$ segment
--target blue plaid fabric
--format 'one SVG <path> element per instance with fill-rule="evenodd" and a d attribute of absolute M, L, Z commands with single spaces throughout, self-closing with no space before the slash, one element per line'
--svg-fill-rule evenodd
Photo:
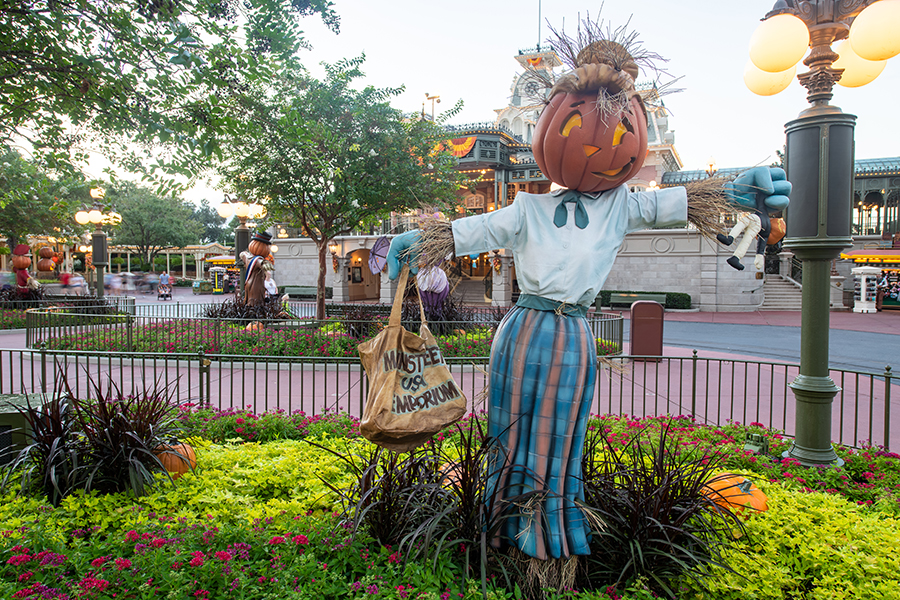
<path fill-rule="evenodd" d="M 596 377 L 596 344 L 585 317 L 559 316 L 553 312 L 516 307 L 504 318 L 493 340 L 490 365 L 489 434 L 501 443 L 491 468 L 491 484 L 496 486 L 501 497 L 508 498 L 534 491 L 545 492 L 543 498 L 509 509 L 513 515 L 503 520 L 498 543 L 514 543 L 522 552 L 539 559 L 556 558 L 589 554 L 588 524 L 574 501 L 584 499 L 581 465 L 586 428 Z"/>

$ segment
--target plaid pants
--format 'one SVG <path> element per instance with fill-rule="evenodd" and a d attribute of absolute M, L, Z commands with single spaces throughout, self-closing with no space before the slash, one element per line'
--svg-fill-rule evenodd
<path fill-rule="evenodd" d="M 488 431 L 500 444 L 491 469 L 491 482 L 501 497 L 508 500 L 530 492 L 540 492 L 525 502 L 516 502 L 508 511 L 495 544 L 511 543 L 530 556 L 543 559 L 589 554 L 588 524 L 575 502 L 584 498 L 581 465 L 586 428 L 596 377 L 596 343 L 585 318 L 576 316 L 559 316 L 553 312 L 515 307 L 503 320 L 493 340 L 490 364 L 490 383 Z"/>

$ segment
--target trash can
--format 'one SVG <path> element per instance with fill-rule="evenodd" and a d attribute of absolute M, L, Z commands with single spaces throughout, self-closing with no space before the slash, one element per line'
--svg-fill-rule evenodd
<path fill-rule="evenodd" d="M 637 301 L 631 304 L 630 323 L 630 355 L 646 357 L 661 357 L 663 349 L 663 335 L 664 309 L 662 304 L 652 301 Z M 659 358 L 638 358 L 642 360 L 659 361 Z"/>

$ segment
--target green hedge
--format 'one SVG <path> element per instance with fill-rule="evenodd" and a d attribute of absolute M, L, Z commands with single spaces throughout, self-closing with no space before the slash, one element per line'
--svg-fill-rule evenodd
<path fill-rule="evenodd" d="M 600 306 L 610 306 L 611 294 L 615 293 L 634 294 L 666 294 L 666 300 L 664 308 L 669 309 L 691 309 L 691 298 L 690 294 L 679 292 L 641 291 L 607 290 L 602 290 L 599 296 Z"/>

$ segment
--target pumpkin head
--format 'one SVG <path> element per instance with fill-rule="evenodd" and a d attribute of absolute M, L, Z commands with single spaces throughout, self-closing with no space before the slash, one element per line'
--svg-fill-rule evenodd
<path fill-rule="evenodd" d="M 271 234 L 264 232 L 257 232 L 252 238 L 248 246 L 248 250 L 252 255 L 264 257 L 268 256 L 271 251 Z"/>
<path fill-rule="evenodd" d="M 628 181 L 641 169 L 647 154 L 647 116 L 640 96 L 634 87 L 637 67 L 622 47 L 612 42 L 594 43 L 579 54 L 580 66 L 559 80 L 550 92 L 550 100 L 540 116 L 533 135 L 532 149 L 537 164 L 550 180 L 566 188 L 588 193 L 612 189 Z"/>
<path fill-rule="evenodd" d="M 31 265 L 31 258 L 26 255 L 12 255 L 12 264 L 14 269 L 19 270 L 24 270 L 28 269 Z"/>
<path fill-rule="evenodd" d="M 40 258 L 37 263 L 37 270 L 42 272 L 46 272 L 53 271 L 55 267 L 55 264 L 52 259 L 48 258 Z"/>
<path fill-rule="evenodd" d="M 47 259 L 53 258 L 57 253 L 49 246 L 42 246 L 39 251 L 39 257 Z"/>
<path fill-rule="evenodd" d="M 743 476 L 727 473 L 723 473 L 716 476 L 704 485 L 704 492 L 713 502 L 722 507 L 730 510 L 737 514 L 742 514 L 747 508 L 751 511 L 760 512 L 767 510 L 767 499 L 764 493 L 757 488 L 750 480 Z"/>

